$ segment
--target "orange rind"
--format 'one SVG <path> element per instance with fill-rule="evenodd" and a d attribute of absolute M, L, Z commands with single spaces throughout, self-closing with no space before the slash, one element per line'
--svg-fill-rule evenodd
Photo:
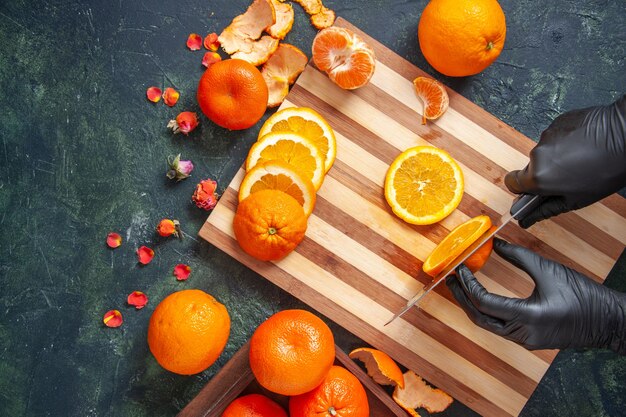
<path fill-rule="evenodd" d="M 333 25 L 335 20 L 336 16 L 334 11 L 323 6 L 320 12 L 312 15 L 310 17 L 311 22 L 314 27 L 319 30 L 327 28 Z"/>
<path fill-rule="evenodd" d="M 272 37 L 280 40 L 284 39 L 291 29 L 294 22 L 294 11 L 292 5 L 288 3 L 283 3 L 278 0 L 271 0 L 275 10 L 275 23 L 266 30 Z"/>
<path fill-rule="evenodd" d="M 263 65 L 277 49 L 279 45 L 279 40 L 268 35 L 264 35 L 258 41 L 249 41 L 250 50 L 237 52 L 231 55 L 231 58 L 244 60 L 255 66 Z"/>
<path fill-rule="evenodd" d="M 368 375 L 376 382 L 381 385 L 385 385 L 398 386 L 402 389 L 405 385 L 403 373 L 394 360 L 382 351 L 370 348 L 358 348 L 349 353 L 349 357 L 354 360 L 359 360 L 363 362 L 367 370 Z"/>
<path fill-rule="evenodd" d="M 433 388 L 426 383 L 422 378 L 412 371 L 407 371 L 404 375 L 405 387 L 396 386 L 392 396 L 395 402 L 408 412 L 411 416 L 420 417 L 415 409 L 424 408 L 430 413 L 436 413 L 444 411 L 453 401 L 452 396 L 437 388 Z"/>
<path fill-rule="evenodd" d="M 269 93 L 268 103 L 268 107 L 277 107 L 283 102 L 288 93 L 290 85 L 294 83 L 297 78 L 302 72 L 306 66 L 308 59 L 304 53 L 299 49 L 291 44 L 281 43 L 263 66 L 261 72 L 267 84 Z"/>

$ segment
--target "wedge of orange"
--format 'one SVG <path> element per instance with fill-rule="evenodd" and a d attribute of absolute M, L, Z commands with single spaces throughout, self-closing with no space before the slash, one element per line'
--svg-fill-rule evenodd
<path fill-rule="evenodd" d="M 311 180 L 316 191 L 320 188 L 324 178 L 324 161 L 315 144 L 309 139 L 299 134 L 290 132 L 270 132 L 259 139 L 250 149 L 246 162 L 246 171 L 250 171 L 256 164 L 272 160 L 280 160 L 286 162 Z"/>
<path fill-rule="evenodd" d="M 418 146 L 406 150 L 395 159 L 387 172 L 385 182 L 385 198 L 395 214 L 410 224 L 425 225 L 436 223 L 450 214 L 458 205 L 462 199 L 464 186 L 463 175 L 460 167 L 448 153 L 440 149 L 429 146 Z"/>
<path fill-rule="evenodd" d="M 441 390 L 430 386 L 419 376 L 412 371 L 407 371 L 404 375 L 405 387 L 396 386 L 392 396 L 395 402 L 408 412 L 411 416 L 420 417 L 416 410 L 418 408 L 424 408 L 430 413 L 435 413 L 443 411 L 453 402 L 453 398 L 448 394 Z"/>
<path fill-rule="evenodd" d="M 431 78 L 425 77 L 416 77 L 413 82 L 416 94 L 423 103 L 422 120 L 422 124 L 425 125 L 427 120 L 434 120 L 442 116 L 449 107 L 449 97 L 443 84 Z"/>
<path fill-rule="evenodd" d="M 491 221 L 489 217 L 485 215 L 480 215 L 461 224 L 452 230 L 435 248 L 427 258 L 423 265 L 424 272 L 433 277 L 438 274 L 491 227 Z"/>
<path fill-rule="evenodd" d="M 310 140 L 315 144 L 324 160 L 324 170 L 325 174 L 331 167 L 336 157 L 336 139 L 333 130 L 324 118 L 318 113 L 311 108 L 303 107 L 289 107 L 281 110 L 277 112 L 268 119 L 261 128 L 259 134 L 259 138 L 271 132 L 291 132 L 299 134 Z"/>
<path fill-rule="evenodd" d="M 320 31 L 313 40 L 312 51 L 313 61 L 318 68 L 326 73 L 333 82 L 343 89 L 355 89 L 366 85 L 374 73 L 376 60 L 373 49 L 357 35 L 348 29 L 337 27 L 330 27 Z"/>
<path fill-rule="evenodd" d="M 363 362 L 367 370 L 368 375 L 377 383 L 383 385 L 388 385 L 404 387 L 404 377 L 401 370 L 393 359 L 383 352 L 379 350 L 370 348 L 358 348 L 349 353 L 349 357 L 354 360 L 359 360 Z"/>
<path fill-rule="evenodd" d="M 311 180 L 287 163 L 279 160 L 272 160 L 265 162 L 256 164 L 251 170 L 247 172 L 240 186 L 239 193 L 239 202 L 243 200 L 249 195 L 260 190 L 269 189 L 280 190 L 291 196 L 302 206 L 307 217 L 310 215 L 314 208 L 316 197 L 316 192 Z"/>

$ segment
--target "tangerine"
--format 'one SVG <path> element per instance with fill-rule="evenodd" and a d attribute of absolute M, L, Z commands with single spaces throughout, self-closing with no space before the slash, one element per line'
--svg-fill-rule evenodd
<path fill-rule="evenodd" d="M 503 48 L 506 35 L 506 27 L 505 16 L 497 0 L 431 0 L 425 8 L 420 18 L 418 29 L 419 45 L 424 56 L 431 66 L 444 75 L 457 77 L 473 75 L 482 71 L 498 57 Z"/>
<path fill-rule="evenodd" d="M 307 217 L 302 206 L 294 198 L 282 191 L 274 189 L 264 189 L 251 194 L 239 203 L 233 222 L 234 234 L 241 248 L 247 253 L 257 259 L 267 261 L 281 259 L 293 250 L 303 240 L 307 225 Z"/>
<path fill-rule="evenodd" d="M 281 406 L 264 395 L 258 394 L 250 394 L 238 398 L 231 402 L 220 417 L 289 417 L 285 411 Z"/>
<path fill-rule="evenodd" d="M 332 366 L 322 383 L 312 390 L 303 394 L 291 397 L 289 403 L 290 417 L 318 417 L 323 416 L 346 417 L 369 417 L 369 405 L 366 392 L 360 381 L 351 373 L 343 367 L 337 366 Z"/>
<path fill-rule="evenodd" d="M 265 388 L 273 392 L 284 395 L 296 395 L 305 393 L 317 387 L 325 378 L 335 359 L 335 348 L 333 335 L 329 327 L 318 317 L 308 311 L 295 309 L 281 311 L 271 316 L 256 329 L 250 341 L 250 352 L 249 357 L 250 367 L 258 382 Z"/>
<path fill-rule="evenodd" d="M 172 293 L 160 302 L 152 314 L 149 322 L 147 339 L 150 350 L 160 365 L 164 368 L 172 372 L 183 375 L 191 375 L 203 371 L 215 362 L 225 347 L 230 333 L 230 317 L 224 305 L 220 303 L 212 296 L 198 289 L 191 289 Z"/>
<path fill-rule="evenodd" d="M 251 64 L 243 60 L 235 59 L 228 59 L 213 64 L 204 72 L 198 84 L 197 99 L 203 113 L 212 121 L 222 127 L 232 130 L 239 130 L 249 128 L 259 121 L 265 112 L 268 101 L 268 88 L 259 70 Z"/>

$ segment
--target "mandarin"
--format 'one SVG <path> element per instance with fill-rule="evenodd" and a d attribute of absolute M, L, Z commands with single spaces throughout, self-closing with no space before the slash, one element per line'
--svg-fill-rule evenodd
<path fill-rule="evenodd" d="M 212 296 L 200 290 L 192 289 L 172 293 L 160 302 L 152 314 L 149 322 L 147 339 L 150 350 L 160 365 L 164 368 L 172 372 L 183 375 L 191 375 L 203 371 L 215 362 L 225 347 L 230 333 L 230 317 L 224 305 L 220 303 Z"/>
<path fill-rule="evenodd" d="M 318 417 L 322 416 L 345 417 L 369 417 L 369 405 L 366 392 L 360 381 L 351 373 L 343 367 L 337 366 L 332 366 L 322 383 L 312 390 L 303 394 L 291 397 L 289 403 L 290 417 Z"/>
<path fill-rule="evenodd" d="M 245 61 L 237 59 L 229 59 L 212 64 L 202 76 L 198 84 L 197 99 L 203 113 L 212 121 L 222 127 L 232 130 L 239 130 L 249 128 L 259 121 L 265 112 L 268 100 L 268 88 L 259 70 L 251 64 Z"/>
<path fill-rule="evenodd" d="M 492 63 L 500 54 L 504 45 L 506 34 L 506 27 L 505 16 L 497 0 L 431 0 L 425 8 L 420 18 L 418 29 L 419 45 L 424 56 L 431 66 L 444 75 L 457 77 L 473 75 L 479 73 Z"/>
<path fill-rule="evenodd" d="M 288 417 L 286 411 L 278 404 L 266 396 L 259 394 L 250 394 L 238 398 L 231 402 L 220 417 Z"/>
<path fill-rule="evenodd" d="M 247 253 L 257 259 L 267 261 L 281 259 L 291 252 L 303 240 L 307 225 L 307 217 L 302 206 L 294 198 L 282 191 L 274 189 L 264 189 L 251 194 L 239 203 L 233 222 L 234 234 L 241 248 Z"/>
<path fill-rule="evenodd" d="M 250 367 L 258 382 L 265 388 L 273 392 L 284 395 L 298 395 L 312 390 L 322 382 L 333 364 L 335 357 L 335 348 L 333 335 L 330 329 L 320 318 L 305 310 L 285 310 L 272 315 L 256 329 L 250 341 L 250 351 L 249 355 Z"/>

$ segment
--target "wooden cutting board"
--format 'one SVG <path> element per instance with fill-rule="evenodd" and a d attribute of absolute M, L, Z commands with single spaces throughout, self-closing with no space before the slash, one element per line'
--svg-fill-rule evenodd
<path fill-rule="evenodd" d="M 383 324 L 431 279 L 421 271 L 422 262 L 441 239 L 458 224 L 479 214 L 486 214 L 495 220 L 508 211 L 514 196 L 508 192 L 503 182 L 506 172 L 525 167 L 534 142 L 450 89 L 450 107 L 440 120 L 421 125 L 421 104 L 414 94 L 412 79 L 425 73 L 341 18 L 335 24 L 355 30 L 374 48 L 377 60 L 375 74 L 368 85 L 355 91 L 342 91 L 310 63 L 299 78 L 282 106 L 308 106 L 321 113 L 335 130 L 338 144 L 337 158 L 319 191 L 315 210 L 309 220 L 305 240 L 287 257 L 275 263 L 257 261 L 244 253 L 233 238 L 232 221 L 237 204 L 237 191 L 244 174 L 243 168 L 238 172 L 200 232 L 200 236 L 374 346 L 386 352 L 399 362 L 480 414 L 487 416 L 517 416 L 554 358 L 556 351 L 530 351 L 475 326 L 453 300 L 446 286 L 442 285 L 421 304 L 422 310 L 414 309 L 384 328 Z M 615 195 L 585 209 L 543 222 L 526 231 L 513 224 L 507 225 L 499 236 L 574 268 L 600 282 L 605 278 L 626 245 L 626 200 Z M 461 164 L 465 179 L 465 194 L 459 208 L 440 223 L 429 226 L 412 226 L 394 216 L 383 198 L 383 186 L 387 167 L 402 151 L 412 146 L 428 144 L 445 149 Z M 477 277 L 488 290 L 508 296 L 527 297 L 534 285 L 526 275 L 494 254 Z"/>

